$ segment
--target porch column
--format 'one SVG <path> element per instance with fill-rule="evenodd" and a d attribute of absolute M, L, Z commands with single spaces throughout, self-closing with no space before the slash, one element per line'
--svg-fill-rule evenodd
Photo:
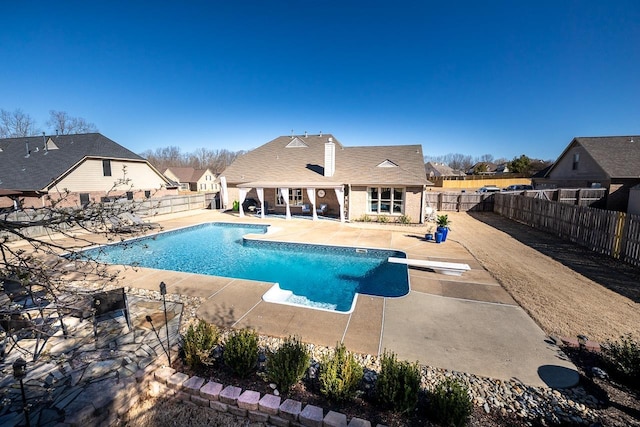
<path fill-rule="evenodd" d="M 262 188 L 256 188 L 256 190 L 259 200 L 261 204 L 261 217 L 263 220 L 265 216 L 265 212 L 264 193 L 264 189 Z"/>
<path fill-rule="evenodd" d="M 245 200 L 247 193 L 250 189 L 244 188 L 240 188 L 238 189 L 239 195 L 239 217 L 244 217 L 245 215 L 244 214 L 243 207 L 242 205 Z"/>
<path fill-rule="evenodd" d="M 221 210 L 223 210 L 227 207 L 229 202 L 228 199 L 228 191 L 226 178 L 227 177 L 224 176 L 220 177 L 220 181 L 221 189 L 220 188 L 221 196 Z"/>
<path fill-rule="evenodd" d="M 342 187 L 335 187 L 334 190 L 339 204 L 340 210 L 340 220 L 343 224 L 345 222 L 344 207 L 344 188 Z"/>
<path fill-rule="evenodd" d="M 312 218 L 313 220 L 317 220 L 316 204 L 315 192 L 315 188 L 307 188 L 307 194 L 310 201 L 312 205 Z"/>
<path fill-rule="evenodd" d="M 286 207 L 286 218 L 287 220 L 291 219 L 290 205 L 289 202 L 289 188 L 286 188 L 282 187 L 284 188 L 279 188 L 280 195 L 284 202 Z"/>

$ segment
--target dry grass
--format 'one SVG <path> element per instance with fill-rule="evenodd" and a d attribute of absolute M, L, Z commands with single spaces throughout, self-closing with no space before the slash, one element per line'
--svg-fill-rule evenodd
<path fill-rule="evenodd" d="M 456 227 L 450 238 L 461 242 L 473 255 L 502 285 L 531 317 L 550 335 L 573 337 L 583 333 L 593 340 L 617 339 L 621 334 L 631 333 L 638 337 L 637 326 L 640 322 L 640 283 L 638 270 L 606 257 L 594 254 L 573 244 L 568 243 L 547 234 L 492 214 L 473 214 L 459 213 L 451 215 Z"/>
<path fill-rule="evenodd" d="M 241 426 L 250 427 L 263 427 L 267 424 L 261 423 L 250 422 L 248 418 L 234 416 L 228 413 L 222 413 L 206 407 L 202 407 L 189 403 L 184 403 L 171 398 L 149 398 L 134 406 L 127 415 L 129 421 L 120 423 L 120 427 L 155 427 L 160 426 L 203 427 L 208 426 L 231 427 Z"/>

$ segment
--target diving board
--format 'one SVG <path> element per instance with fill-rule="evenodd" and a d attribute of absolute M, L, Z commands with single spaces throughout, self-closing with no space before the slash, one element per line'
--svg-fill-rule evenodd
<path fill-rule="evenodd" d="M 434 261 L 411 259 L 405 258 L 389 257 L 387 262 L 393 263 L 404 264 L 411 266 L 426 268 L 434 270 L 435 272 L 447 275 L 453 275 L 460 276 L 463 272 L 471 270 L 469 264 Z"/>

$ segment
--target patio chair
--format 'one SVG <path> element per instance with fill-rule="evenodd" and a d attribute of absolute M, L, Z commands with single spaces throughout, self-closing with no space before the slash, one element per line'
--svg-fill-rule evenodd
<path fill-rule="evenodd" d="M 304 204 L 301 206 L 301 210 L 302 214 L 311 214 L 311 212 L 312 212 L 309 204 Z"/>
<path fill-rule="evenodd" d="M 125 223 L 119 218 L 115 216 L 111 216 L 106 219 L 109 225 L 110 231 L 117 233 L 132 233 L 137 230 L 133 227 Z"/>
<path fill-rule="evenodd" d="M 160 224 L 151 222 L 149 221 L 145 221 L 138 216 L 130 212 L 126 212 L 122 214 L 124 218 L 131 222 L 132 225 L 137 226 L 142 228 L 155 229 L 160 228 Z"/>
<path fill-rule="evenodd" d="M 320 215 L 326 215 L 328 211 L 328 205 L 325 203 L 323 203 L 318 206 L 320 207 L 316 209 L 317 214 Z"/>
<path fill-rule="evenodd" d="M 94 334 L 95 338 L 98 338 L 98 334 L 97 327 L 99 322 L 111 319 L 119 312 L 123 313 L 129 331 L 131 331 L 131 325 L 127 298 L 123 287 L 113 290 L 96 293 L 92 295 L 93 299 L 94 321 Z"/>

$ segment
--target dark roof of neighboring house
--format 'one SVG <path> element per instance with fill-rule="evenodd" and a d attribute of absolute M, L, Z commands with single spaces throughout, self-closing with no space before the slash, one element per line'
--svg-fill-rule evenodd
<path fill-rule="evenodd" d="M 558 158 L 558 159 L 546 172 L 545 177 L 548 177 L 550 173 L 570 149 L 578 145 L 583 147 L 609 178 L 640 178 L 640 136 L 609 136 L 605 137 L 575 137 Z"/>
<path fill-rule="evenodd" d="M 226 177 L 228 183 L 243 183 L 258 182 L 271 185 L 304 183 L 319 185 L 323 184 L 388 185 L 428 185 L 424 170 L 422 147 L 418 145 L 379 146 L 346 147 L 330 134 L 302 136 L 281 136 L 237 158 L 221 175 Z M 335 145 L 335 174 L 330 177 L 324 177 L 324 166 L 325 144 L 331 137 Z"/>
<path fill-rule="evenodd" d="M 612 178 L 640 178 L 640 136 L 613 136 L 611 137 L 580 137 L 574 138 L 574 141 L 580 144 L 608 175 Z"/>
<path fill-rule="evenodd" d="M 35 191 L 44 190 L 71 168 L 86 158 L 94 158 L 115 159 L 146 162 L 145 159 L 104 136 L 98 133 L 44 136 L 0 139 L 0 188 L 16 190 L 30 190 Z"/>
<path fill-rule="evenodd" d="M 486 166 L 486 170 L 485 173 L 489 173 L 496 172 L 496 171 L 498 167 L 499 166 L 492 162 L 488 162 L 482 161 L 476 163 L 468 169 L 468 173 L 474 173 L 476 168 L 481 167 L 482 165 Z"/>

